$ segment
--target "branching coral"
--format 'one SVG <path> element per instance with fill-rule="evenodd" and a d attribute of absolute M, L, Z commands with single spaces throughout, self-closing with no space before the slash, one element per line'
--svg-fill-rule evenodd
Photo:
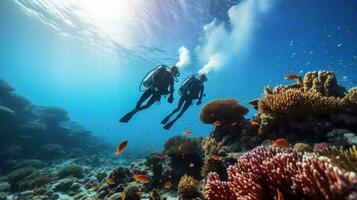
<path fill-rule="evenodd" d="M 353 87 L 355 88 L 350 89 L 348 93 L 346 95 L 342 100 L 343 107 L 350 109 L 353 111 L 357 112 L 357 87 Z"/>
<path fill-rule="evenodd" d="M 258 106 L 259 110 L 264 113 L 279 114 L 284 114 L 290 116 L 300 116 L 307 115 L 314 116 L 328 113 L 332 112 L 336 110 L 340 107 L 340 101 L 338 98 L 330 97 L 322 97 L 319 93 L 315 92 L 302 92 L 298 90 L 289 89 L 281 93 L 268 95 L 259 101 Z"/>
<path fill-rule="evenodd" d="M 230 166 L 227 170 L 229 181 L 221 181 L 217 173 L 209 173 L 206 188 L 206 192 L 208 199 L 221 200 L 225 199 L 234 200 L 254 200 L 271 199 L 275 198 L 278 190 L 282 193 L 285 199 L 344 199 L 352 200 L 357 198 L 357 176 L 353 173 L 345 172 L 336 167 L 333 167 L 329 162 L 313 157 L 306 156 L 291 149 L 286 149 L 260 146 L 240 157 L 235 166 Z"/>
<path fill-rule="evenodd" d="M 193 177 L 185 175 L 183 176 L 182 176 L 179 182 L 178 187 L 178 191 L 179 195 L 183 198 L 194 198 L 199 196 L 200 194 L 196 185 L 193 180 Z"/>
<path fill-rule="evenodd" d="M 241 121 L 241 120 L 248 112 L 248 108 L 238 103 L 238 101 L 234 99 L 219 99 L 210 102 L 203 106 L 202 110 L 201 108 L 200 118 L 203 123 L 211 124 L 218 120 L 224 123 L 226 123 L 234 121 Z"/>
<path fill-rule="evenodd" d="M 340 150 L 335 147 L 329 147 L 325 149 L 320 152 L 319 153 L 328 158 L 331 162 L 333 164 L 347 171 L 353 171 L 357 174 L 357 150 L 356 146 L 354 146 L 346 150 L 343 150 L 341 146 Z"/>
<path fill-rule="evenodd" d="M 310 72 L 306 73 L 303 82 L 303 89 L 305 92 L 310 91 L 314 91 L 319 93 L 324 96 L 329 96 L 340 97 L 344 96 L 344 92 L 345 92 L 344 88 L 338 85 L 335 74 L 331 71 L 318 71 L 320 72 L 312 71 L 314 72 Z"/>

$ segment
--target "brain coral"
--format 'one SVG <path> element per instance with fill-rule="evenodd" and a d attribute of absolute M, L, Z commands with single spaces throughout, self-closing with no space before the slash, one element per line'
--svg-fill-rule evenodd
<path fill-rule="evenodd" d="M 248 112 L 248 108 L 238 103 L 238 101 L 234 99 L 219 99 L 210 102 L 203 106 L 201 110 L 200 117 L 201 121 L 204 123 L 211 124 L 218 120 L 222 122 L 229 122 L 237 120 L 241 120 Z"/>

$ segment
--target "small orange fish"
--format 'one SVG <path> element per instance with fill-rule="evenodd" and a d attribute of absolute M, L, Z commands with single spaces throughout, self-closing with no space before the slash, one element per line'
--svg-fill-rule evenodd
<path fill-rule="evenodd" d="M 125 200 L 125 192 L 124 191 L 120 194 L 122 194 L 122 200 Z"/>
<path fill-rule="evenodd" d="M 197 179 L 193 178 L 192 179 L 192 183 L 197 184 L 198 184 L 199 181 Z"/>
<path fill-rule="evenodd" d="M 259 124 L 260 123 L 255 120 L 253 120 L 249 123 L 253 126 L 258 126 Z"/>
<path fill-rule="evenodd" d="M 155 157 L 159 159 L 163 159 L 166 155 L 163 153 L 157 153 L 159 154 L 155 154 Z"/>
<path fill-rule="evenodd" d="M 329 146 L 328 145 L 327 143 L 326 143 L 318 143 L 314 144 L 313 152 L 314 151 L 321 151 Z"/>
<path fill-rule="evenodd" d="M 166 189 L 170 189 L 172 187 L 172 183 L 170 181 L 166 181 L 168 182 L 165 182 L 164 187 Z"/>
<path fill-rule="evenodd" d="M 195 166 L 193 162 L 190 162 L 189 165 L 189 167 L 193 168 Z"/>
<path fill-rule="evenodd" d="M 115 155 L 120 155 L 125 149 L 128 144 L 128 141 L 123 141 L 117 148 L 115 152 Z"/>
<path fill-rule="evenodd" d="M 134 175 L 133 178 L 135 181 L 145 184 L 150 182 L 150 181 L 146 175 L 138 174 L 136 175 Z"/>
<path fill-rule="evenodd" d="M 237 125 L 238 123 L 239 122 L 234 122 L 229 126 L 233 127 Z"/>
<path fill-rule="evenodd" d="M 289 146 L 289 144 L 287 140 L 283 138 L 279 138 L 277 139 L 273 141 L 272 140 L 272 145 L 280 148 L 288 148 Z"/>
<path fill-rule="evenodd" d="M 222 126 L 222 122 L 218 120 L 216 120 L 213 125 L 217 127 L 218 127 Z"/>
<path fill-rule="evenodd" d="M 277 200 L 284 200 L 283 197 L 282 193 L 278 190 L 280 189 L 277 189 Z"/>
<path fill-rule="evenodd" d="M 192 131 L 186 130 L 182 132 L 184 133 L 182 134 L 188 135 L 192 134 Z"/>
<path fill-rule="evenodd" d="M 218 155 L 211 155 L 211 158 L 214 160 L 220 160 L 222 158 Z"/>
<path fill-rule="evenodd" d="M 108 178 L 106 181 L 108 185 L 114 185 L 115 184 L 115 180 L 111 178 Z"/>

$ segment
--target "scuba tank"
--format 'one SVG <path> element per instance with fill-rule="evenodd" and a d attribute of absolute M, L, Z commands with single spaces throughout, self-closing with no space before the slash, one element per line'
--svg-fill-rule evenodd
<path fill-rule="evenodd" d="M 184 80 L 179 89 L 179 95 L 181 96 L 185 93 L 189 92 L 188 88 L 189 88 L 192 82 L 196 80 L 196 77 L 193 75 L 192 75 L 188 77 Z"/>
<path fill-rule="evenodd" d="M 167 70 L 168 66 L 164 65 L 158 65 L 157 67 L 152 70 L 148 72 L 142 80 L 139 86 L 139 91 L 142 92 L 146 89 L 151 87 L 155 84 L 154 82 L 154 78 L 156 75 L 157 74 L 165 70 Z M 145 89 L 142 88 L 144 87 Z"/>

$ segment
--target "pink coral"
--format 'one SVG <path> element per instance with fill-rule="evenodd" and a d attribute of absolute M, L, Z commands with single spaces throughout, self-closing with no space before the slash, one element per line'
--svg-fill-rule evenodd
<path fill-rule="evenodd" d="M 210 173 L 207 178 L 206 193 L 208 199 L 221 200 L 256 200 L 271 199 L 275 198 L 278 190 L 283 193 L 284 199 L 356 199 L 357 195 L 357 178 L 355 174 L 343 171 L 333 166 L 326 161 L 321 160 L 315 157 L 309 157 L 290 149 L 285 149 L 270 147 L 258 147 L 238 159 L 237 163 L 227 169 L 228 177 L 228 181 L 221 181 L 219 177 L 216 173 Z"/>

